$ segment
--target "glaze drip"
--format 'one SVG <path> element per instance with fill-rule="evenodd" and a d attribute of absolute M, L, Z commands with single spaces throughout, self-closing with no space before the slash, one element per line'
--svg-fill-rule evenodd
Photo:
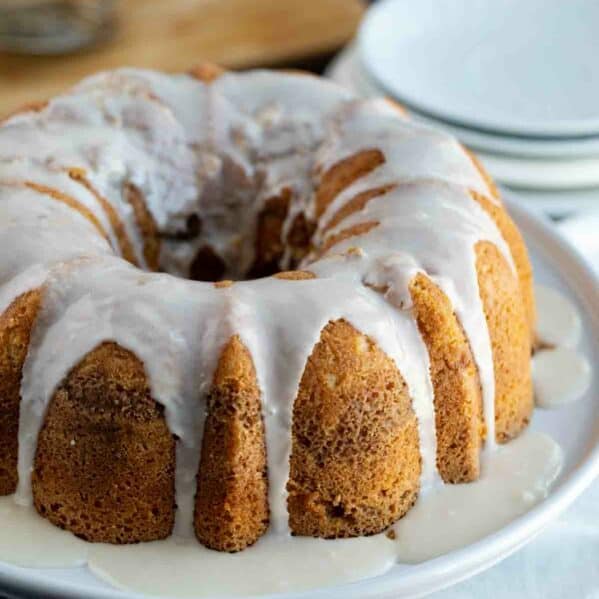
<path fill-rule="evenodd" d="M 153 398 L 164 406 L 168 428 L 178 438 L 176 467 L 177 535 L 191 534 L 195 486 L 206 407 L 205 400 L 221 348 L 232 335 L 238 335 L 251 354 L 259 383 L 266 434 L 272 531 L 287 532 L 287 493 L 293 404 L 305 364 L 325 325 L 342 318 L 373 340 L 393 360 L 406 380 L 418 421 L 424 490 L 437 481 L 434 401 L 428 353 L 415 321 L 408 286 L 415 274 L 424 273 L 449 297 L 466 333 L 480 375 L 488 444 L 494 445 L 494 377 L 491 344 L 477 282 L 474 246 L 482 240 L 494 244 L 513 268 L 511 253 L 492 219 L 471 196 L 471 190 L 492 198 L 486 183 L 466 153 L 452 138 L 408 121 L 387 103 L 357 100 L 344 90 L 310 77 L 262 72 L 223 75 L 209 85 L 186 76 L 125 69 L 88 78 L 71 92 L 52 100 L 44 110 L 16 115 L 0 128 L 0 211 L 7 214 L 0 227 L 3 241 L 19 235 L 19 252 L 0 265 L 0 305 L 7 306 L 23 292 L 43 286 L 43 305 L 33 330 L 22 380 L 17 502 L 31 504 L 31 474 L 37 439 L 48 405 L 59 384 L 82 357 L 106 340 L 114 341 L 143 361 Z M 253 262 L 257 218 L 268 199 L 289 189 L 292 199 L 281 233 L 286 238 L 298 214 L 317 224 L 313 253 L 302 263 L 316 278 L 292 281 L 273 278 L 237 282 L 226 288 L 183 279 L 200 247 L 209 246 L 224 260 L 226 277 L 242 278 Z M 159 267 L 170 274 L 144 272 L 119 257 L 119 236 L 97 196 L 64 174 L 72 168 L 82 169 L 93 188 L 115 208 L 140 265 L 146 267 L 143 233 L 125 191 L 130 184 L 138 188 L 161 237 Z M 345 187 L 318 215 L 317 194 L 327 172 L 339 162 L 376 147 L 383 160 Z M 359 194 L 378 188 L 387 190 L 327 230 L 334 214 Z M 62 190 L 77 203 L 72 208 L 57 200 L 45 187 Z M 359 233 L 335 243 L 326 243 L 351 226 Z M 184 237 L 192 216 L 202 220 L 198 232 Z M 23 235 L 35 223 L 36 235 Z M 279 266 L 292 263 L 288 252 Z"/>

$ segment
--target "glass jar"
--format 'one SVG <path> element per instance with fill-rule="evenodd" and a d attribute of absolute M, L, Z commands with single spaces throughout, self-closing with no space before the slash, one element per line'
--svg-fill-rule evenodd
<path fill-rule="evenodd" d="M 30 54 L 59 54 L 74 51 L 99 42 L 107 38 L 113 33 L 115 26 L 116 0 L 0 0 L 0 50 Z"/>

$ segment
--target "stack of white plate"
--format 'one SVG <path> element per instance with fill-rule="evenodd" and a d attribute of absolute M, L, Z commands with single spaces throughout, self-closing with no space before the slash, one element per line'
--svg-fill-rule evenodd
<path fill-rule="evenodd" d="M 414 118 L 450 132 L 475 151 L 498 181 L 519 191 L 518 196 L 530 206 L 558 216 L 599 206 L 599 2 L 592 0 L 507 0 L 496 2 L 481 0 L 383 0 L 373 5 L 362 24 L 356 42 L 339 55 L 328 71 L 329 77 L 365 96 L 388 95 L 403 104 Z"/>

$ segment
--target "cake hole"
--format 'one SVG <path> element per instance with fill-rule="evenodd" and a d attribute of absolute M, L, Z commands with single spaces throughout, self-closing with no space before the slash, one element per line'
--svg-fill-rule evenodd
<path fill-rule="evenodd" d="M 190 280 L 213 282 L 222 280 L 226 270 L 226 265 L 222 258 L 216 254 L 212 248 L 208 246 L 203 246 L 197 253 L 191 265 L 189 276 Z"/>

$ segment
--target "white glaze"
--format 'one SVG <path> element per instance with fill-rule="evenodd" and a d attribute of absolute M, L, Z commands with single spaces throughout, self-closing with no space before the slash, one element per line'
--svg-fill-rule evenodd
<path fill-rule="evenodd" d="M 159 229 L 166 234 L 181 232 L 189 215 L 199 213 L 203 224 L 201 236 L 189 242 L 170 240 L 162 245 L 161 267 L 177 275 L 185 274 L 198 247 L 209 243 L 226 261 L 229 275 L 241 275 L 251 263 L 255 221 L 264 201 L 288 188 L 294 198 L 284 231 L 300 211 L 313 215 L 313 192 L 325 170 L 350 154 L 374 147 L 381 151 L 386 162 L 339 194 L 321 221 L 317 239 L 324 239 L 323 226 L 334 212 L 356 193 L 384 184 L 400 184 L 333 229 L 375 220 L 381 224 L 366 234 L 332 247 L 319 261 L 305 263 L 317 276 L 316 280 L 294 282 L 269 279 L 238 283 L 224 290 L 159 274 L 145 274 L 106 252 L 105 241 L 77 244 L 60 230 L 51 238 L 42 238 L 53 250 L 43 262 L 37 241 L 23 241 L 23 252 L 4 277 L 3 306 L 23 291 L 45 282 L 44 304 L 35 325 L 23 373 L 19 450 L 19 487 L 16 497 L 21 504 L 31 503 L 30 477 L 37 436 L 53 391 L 83 356 L 103 341 L 114 340 L 143 360 L 154 398 L 164 405 L 168 428 L 178 436 L 176 477 L 178 534 L 189 534 L 205 407 L 204 400 L 221 346 L 237 332 L 253 357 L 261 390 L 266 431 L 272 530 L 287 530 L 286 483 L 288 477 L 292 407 L 304 366 L 327 321 L 344 318 L 370 337 L 394 360 L 407 382 L 419 423 L 424 491 L 437 479 L 433 397 L 426 351 L 411 312 L 408 284 L 415 273 L 426 272 L 449 296 L 466 332 L 480 373 L 489 443 L 494 439 L 494 382 L 490 343 L 478 291 L 473 247 L 480 240 L 492 241 L 512 264 L 511 256 L 494 223 L 470 196 L 472 189 L 489 196 L 488 188 L 465 151 L 451 138 L 407 121 L 387 102 L 358 101 L 338 87 L 310 77 L 259 72 L 223 75 L 210 86 L 188 77 L 125 69 L 92 77 L 39 111 L 14 116 L 0 131 L 0 188 L 9 199 L 31 181 L 62 190 L 95 214 L 116 249 L 114 231 L 94 196 L 64 175 L 65 168 L 83 167 L 92 185 L 114 205 L 143 265 L 142 239 L 123 189 L 129 181 L 139 187 Z M 28 202 L 18 224 L 24 226 L 43 202 Z M 62 214 L 67 208 L 44 198 L 53 213 Z M 97 238 L 87 223 L 82 238 Z M 384 296 L 370 287 L 387 288 Z M 295 327 L 286 316 L 295 313 Z"/>
<path fill-rule="evenodd" d="M 493 242 L 513 268 L 511 253 L 492 220 L 469 193 L 473 190 L 491 198 L 489 189 L 467 154 L 452 138 L 408 121 L 387 102 L 359 101 L 338 87 L 310 77 L 262 72 L 226 74 L 209 86 L 188 76 L 124 69 L 91 77 L 41 111 L 17 115 L 0 129 L 0 246 L 18 248 L 0 264 L 0 309 L 26 291 L 44 285 L 43 305 L 34 327 L 23 374 L 19 444 L 18 508 L 0 500 L 0 514 L 27 513 L 26 522 L 53 556 L 41 565 L 61 565 L 57 544 L 66 547 L 65 566 L 87 561 L 92 569 L 118 586 L 157 593 L 194 593 L 298 590 L 375 575 L 388 569 L 399 556 L 408 561 L 431 557 L 493 531 L 543 497 L 558 468 L 557 449 L 548 440 L 529 433 L 518 442 L 484 457 L 482 481 L 466 486 L 437 488 L 435 423 L 428 354 L 413 317 L 409 285 L 416 273 L 425 273 L 448 295 L 467 335 L 480 375 L 489 448 L 494 445 L 494 374 L 489 337 L 477 284 L 474 245 L 481 240 Z M 406 380 L 418 420 L 424 497 L 397 527 L 398 542 L 379 536 L 334 542 L 289 537 L 286 506 L 293 404 L 306 361 L 327 322 L 342 318 L 373 339 L 396 364 Z M 39 431 L 54 390 L 87 352 L 109 339 L 134 352 L 144 365 L 154 399 L 163 405 L 169 430 L 177 435 L 175 535 L 166 541 L 125 548 L 84 544 L 58 531 L 32 513 L 30 476 Z M 207 551 L 192 538 L 193 503 L 205 413 L 205 398 L 221 348 L 236 333 L 252 354 L 261 393 L 268 459 L 270 528 L 256 546 L 235 556 Z M 303 263 L 317 278 L 297 281 L 266 278 L 220 288 L 171 276 L 186 275 L 198 248 L 207 243 L 225 259 L 228 277 L 241 277 L 252 262 L 256 218 L 267 200 L 288 188 L 293 198 L 283 236 L 298 213 L 315 216 L 314 192 L 326 170 L 348 155 L 374 148 L 382 152 L 385 162 L 338 194 L 318 223 L 317 244 L 352 225 L 378 221 L 377 227 L 337 244 L 316 260 L 311 256 Z M 92 185 L 114 206 L 143 266 L 143 243 L 131 208 L 122 191 L 127 183 L 138 185 L 160 231 L 168 236 L 184 231 L 189 215 L 201 215 L 202 233 L 194 240 L 164 239 L 159 266 L 172 274 L 145 273 L 120 259 L 114 230 L 94 195 L 63 173 L 69 167 L 83 168 Z M 422 542 L 441 526 L 442 505 L 455 505 L 453 528 L 460 529 L 469 509 L 489 513 L 471 533 Z M 335 212 L 357 194 L 383 185 L 396 186 L 333 228 L 324 230 Z M 107 239 L 75 210 L 25 186 L 28 181 L 59 189 L 90 210 L 106 231 Z M 22 535 L 13 555 L 25 556 L 27 535 Z M 509 483 L 509 464 L 525 465 Z M 8 548 L 0 536 L 0 560 Z M 483 507 L 497 501 L 497 509 L 491 513 Z M 16 521 L 9 537 L 20 536 Z M 267 562 L 268 573 L 256 567 Z"/>
<path fill-rule="evenodd" d="M 555 408 L 575 401 L 583 397 L 590 386 L 592 375 L 592 371 L 588 360 L 581 354 L 574 349 L 566 347 L 558 347 L 554 349 L 538 351 L 533 358 L 532 365 L 532 372 L 536 405 L 545 408 Z"/>
<path fill-rule="evenodd" d="M 375 576 L 388 570 L 398 561 L 412 563 L 423 561 L 475 541 L 497 530 L 541 501 L 558 474 L 562 460 L 561 449 L 545 435 L 528 431 L 519 438 L 486 457 L 481 480 L 470 484 L 440 486 L 419 501 L 406 517 L 395 525 L 396 540 L 384 535 L 334 541 L 269 534 L 244 551 L 234 555 L 207 550 L 193 541 L 172 537 L 164 541 L 124 546 L 85 543 L 52 526 L 31 508 L 16 507 L 10 498 L 0 498 L 0 522 L 4 526 L 0 539 L 0 560 L 29 567 L 72 567 L 87 563 L 92 572 L 119 588 L 155 595 L 178 597 L 204 597 L 224 594 L 237 596 L 262 593 L 307 590 Z"/>
<path fill-rule="evenodd" d="M 37 287 L 44 282 L 51 265 L 85 254 L 109 255 L 111 251 L 107 241 L 99 235 L 97 229 L 85 218 L 77 212 L 39 192 L 26 188 L 0 186 L 0 246 L 11 250 L 4 253 L 0 262 L 0 310 L 5 310 L 12 301 L 21 294 Z"/>
<path fill-rule="evenodd" d="M 592 378 L 591 366 L 586 358 L 576 347 L 580 340 L 582 332 L 582 324 L 579 312 L 574 304 L 562 294 L 551 288 L 535 284 L 535 295 L 537 303 L 537 339 L 541 346 L 532 359 L 532 374 L 536 405 L 545 408 L 556 408 L 582 398 L 590 386 Z"/>
<path fill-rule="evenodd" d="M 465 330 L 477 365 L 481 381 L 488 450 L 493 449 L 495 441 L 494 401 L 495 397 L 493 364 L 490 341 L 478 289 L 473 248 L 478 240 L 490 240 L 500 249 L 513 268 L 513 261 L 509 249 L 491 219 L 471 197 L 469 192 L 476 191 L 492 199 L 487 185 L 471 160 L 455 139 L 445 134 L 407 120 L 389 102 L 378 99 L 348 104 L 333 123 L 332 132 L 318 152 L 318 162 L 321 172 L 325 172 L 340 160 L 367 149 L 378 149 L 384 155 L 385 162 L 343 190 L 328 207 L 319 223 L 318 239 L 322 239 L 324 230 L 333 215 L 349 200 L 364 191 L 395 184 L 399 186 L 368 202 L 364 209 L 345 219 L 330 231 L 331 235 L 361 222 L 375 221 L 381 224 L 366 236 L 375 252 L 384 256 L 406 254 L 401 263 L 412 262 L 410 266 L 394 273 L 392 284 L 402 284 L 404 302 L 408 299 L 407 285 L 415 271 L 421 270 L 429 274 L 450 298 Z M 355 245 L 353 239 L 343 245 Z"/>
<path fill-rule="evenodd" d="M 482 239 L 494 243 L 513 267 L 510 251 L 490 218 L 470 196 L 471 189 L 490 196 L 487 186 L 465 151 L 451 138 L 407 121 L 387 102 L 357 101 L 340 88 L 310 77 L 259 72 L 223 75 L 210 86 L 188 77 L 125 69 L 91 77 L 41 111 L 17 115 L 0 128 L 0 208 L 9 216 L 0 222 L 0 240 L 19 249 L 0 268 L 0 306 L 6 307 L 19 293 L 44 285 L 43 306 L 35 324 L 23 373 L 19 445 L 19 505 L 31 505 L 31 472 L 38 434 L 49 402 L 59 384 L 84 355 L 108 339 L 134 352 L 143 361 L 154 399 L 164 405 L 168 428 L 178 436 L 176 471 L 176 535 L 189 537 L 205 410 L 205 397 L 220 350 L 230 336 L 238 333 L 252 355 L 261 392 L 266 434 L 272 533 L 287 533 L 286 484 L 288 479 L 293 403 L 305 364 L 327 321 L 344 318 L 372 339 L 395 361 L 409 388 L 419 425 L 423 491 L 438 483 L 432 385 L 427 352 L 411 312 L 409 284 L 416 273 L 425 272 L 449 297 L 468 337 L 480 374 L 489 447 L 494 444 L 494 375 L 489 337 L 478 290 L 473 246 Z M 144 273 L 115 256 L 96 228 L 69 207 L 23 186 L 30 181 L 64 191 L 96 215 L 116 253 L 115 233 L 95 196 L 64 174 L 65 168 L 83 167 L 91 183 L 116 209 L 143 265 L 142 237 L 122 190 L 127 183 L 138 185 L 160 231 L 168 235 L 182 231 L 189 215 L 200 214 L 203 225 L 199 238 L 184 242 L 172 239 L 162 244 L 160 267 L 176 275 L 185 275 L 199 246 L 209 244 L 225 259 L 229 276 L 241 276 L 251 263 L 256 219 L 266 200 L 287 188 L 294 194 L 284 233 L 298 212 L 314 215 L 314 191 L 325 171 L 346 156 L 373 147 L 383 153 L 384 163 L 340 193 L 320 220 L 317 242 L 351 225 L 374 221 L 380 224 L 366 233 L 335 245 L 320 260 L 307 259 L 304 265 L 317 275 L 314 280 L 288 281 L 271 278 L 238 283 L 223 289 L 162 274 Z M 324 228 L 336 210 L 358 193 L 383 185 L 397 186 L 325 233 Z"/>
<path fill-rule="evenodd" d="M 436 557 L 474 542 L 501 528 L 545 498 L 560 472 L 563 464 L 563 451 L 549 436 L 531 431 L 527 431 L 507 444 L 497 447 L 495 452 L 485 454 L 480 478 L 475 483 L 442 486 L 416 505 L 406 516 L 394 525 L 399 560 L 404 563 L 417 563 Z"/>
<path fill-rule="evenodd" d="M 52 169 L 38 162 L 28 159 L 18 159 L 0 162 L 0 183 L 4 186 L 11 186 L 22 187 L 31 182 L 49 189 L 66 195 L 92 214 L 102 228 L 102 232 L 107 236 L 113 249 L 117 250 L 119 246 L 109 219 L 98 200 L 88 189 L 72 180 L 66 172 Z"/>
<path fill-rule="evenodd" d="M 410 309 L 411 303 L 408 284 L 417 272 L 425 272 L 449 297 L 467 335 L 478 369 L 481 383 L 488 442 L 486 447 L 493 448 L 495 436 L 494 403 L 495 397 L 493 364 L 490 340 L 478 287 L 474 246 L 480 240 L 491 240 L 502 252 L 509 264 L 514 268 L 510 251 L 490 217 L 471 197 L 468 189 L 440 180 L 423 180 L 403 184 L 383 195 L 370 200 L 364 209 L 351 215 L 330 231 L 330 235 L 362 222 L 379 222 L 378 226 L 364 235 L 350 238 L 333 246 L 330 252 L 341 252 L 355 246 L 361 247 L 363 259 L 351 261 L 350 269 L 360 271 L 362 280 L 377 287 L 388 288 L 386 297 L 401 309 Z M 335 263 L 329 273 L 346 268 Z M 426 445 L 421 449 L 425 463 L 428 450 Z M 432 403 L 432 394 L 425 401 Z M 413 398 L 416 410 L 419 401 Z M 311 270 L 323 272 L 312 265 Z M 386 168 L 386 163 L 374 171 Z M 371 175 L 362 178 L 367 181 Z"/>
<path fill-rule="evenodd" d="M 538 312 L 536 324 L 536 332 L 538 341 L 543 345 L 554 346 L 574 347 L 579 343 L 582 332 L 582 325 L 580 315 L 575 305 L 562 294 L 553 288 L 535 283 L 535 297 L 538 308 Z"/>

